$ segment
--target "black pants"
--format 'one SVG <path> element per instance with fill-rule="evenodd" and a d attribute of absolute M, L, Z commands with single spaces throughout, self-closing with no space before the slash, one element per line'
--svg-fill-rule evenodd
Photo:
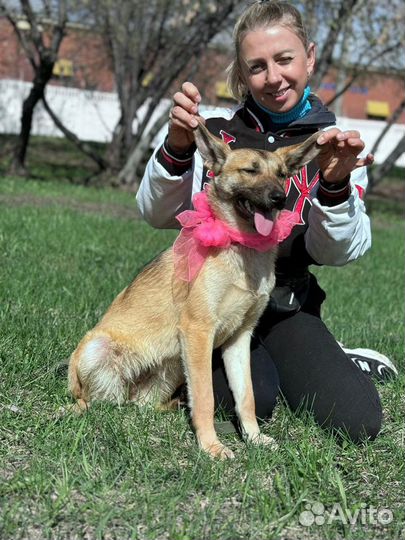
<path fill-rule="evenodd" d="M 251 360 L 251 368 L 257 418 L 268 420 L 271 416 L 280 391 L 292 410 L 310 410 L 318 424 L 325 428 L 345 431 L 355 443 L 365 438 L 374 439 L 381 428 L 382 410 L 378 393 L 371 379 L 358 368 L 345 354 L 320 318 L 320 306 L 308 301 L 299 312 L 288 314 L 279 314 L 267 310 L 261 318 L 252 341 Z M 213 379 L 215 403 L 229 413 L 234 413 L 234 401 L 228 385 L 221 357 L 220 351 L 214 351 L 213 366 Z"/>

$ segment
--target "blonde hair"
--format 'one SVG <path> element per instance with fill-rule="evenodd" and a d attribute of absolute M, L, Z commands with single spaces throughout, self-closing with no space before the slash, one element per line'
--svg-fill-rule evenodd
<path fill-rule="evenodd" d="M 240 54 L 241 44 L 246 34 L 259 28 L 267 28 L 278 24 L 286 27 L 293 31 L 302 42 L 306 50 L 308 49 L 309 41 L 300 13 L 294 6 L 287 2 L 267 1 L 257 1 L 244 11 L 236 23 L 233 33 L 233 41 L 235 49 L 235 55 L 234 59 L 228 67 L 228 77 L 227 81 L 230 93 L 236 100 L 241 101 L 247 97 L 248 89 L 242 75 Z"/>

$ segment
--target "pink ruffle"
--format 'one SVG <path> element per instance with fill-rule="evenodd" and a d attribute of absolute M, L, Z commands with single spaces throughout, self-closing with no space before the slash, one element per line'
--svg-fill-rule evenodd
<path fill-rule="evenodd" d="M 257 233 L 244 233 L 229 226 L 214 216 L 209 205 L 206 191 L 202 191 L 193 196 L 194 210 L 188 210 L 179 214 L 176 218 L 182 225 L 182 229 L 173 246 L 175 274 L 178 279 L 189 282 L 193 281 L 202 267 L 211 247 L 227 249 L 232 244 L 240 244 L 246 247 L 262 252 L 267 251 L 287 238 L 296 224 L 300 222 L 300 217 L 298 213 L 285 210 L 281 211 L 269 236 L 263 236 Z"/>

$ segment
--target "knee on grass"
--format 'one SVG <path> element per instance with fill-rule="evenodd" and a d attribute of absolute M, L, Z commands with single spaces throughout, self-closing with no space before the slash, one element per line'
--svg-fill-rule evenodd
<path fill-rule="evenodd" d="M 380 432 L 382 423 L 382 410 L 379 404 L 372 405 L 370 404 L 366 411 L 347 411 L 347 415 L 332 415 L 330 419 L 321 425 L 335 433 L 339 437 L 348 438 L 356 444 L 360 444 L 366 441 L 373 441 Z"/>

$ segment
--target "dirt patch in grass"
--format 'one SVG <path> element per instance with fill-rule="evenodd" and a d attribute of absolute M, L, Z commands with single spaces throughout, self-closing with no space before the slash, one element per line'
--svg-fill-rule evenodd
<path fill-rule="evenodd" d="M 405 201 L 405 182 L 391 181 L 383 182 L 375 187 L 369 197 L 388 199 L 398 201 Z"/>

